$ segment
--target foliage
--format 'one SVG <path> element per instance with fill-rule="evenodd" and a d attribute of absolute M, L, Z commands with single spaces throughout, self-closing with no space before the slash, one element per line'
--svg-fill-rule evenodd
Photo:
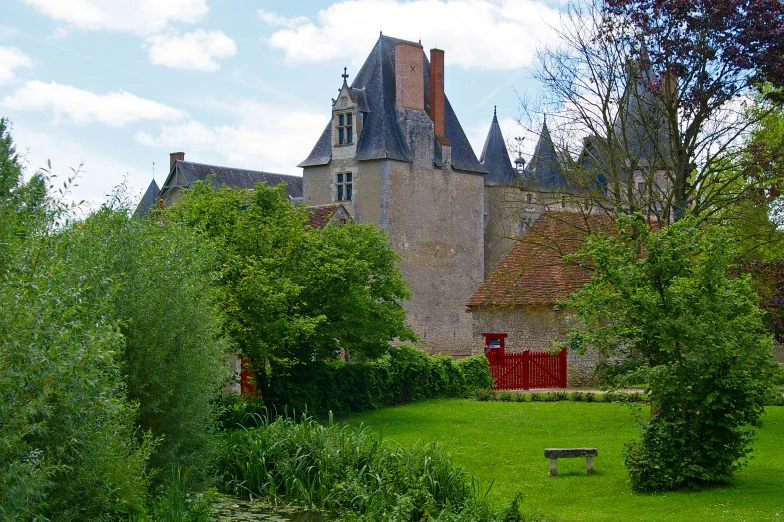
<path fill-rule="evenodd" d="M 694 200 L 691 209 L 697 213 L 717 204 L 705 200 L 708 193 L 720 190 L 721 184 L 711 178 L 706 166 L 694 167 L 693 162 L 711 163 L 712 158 L 725 157 L 730 150 L 726 145 L 743 135 L 736 130 L 725 133 L 716 132 L 720 123 L 716 116 L 732 120 L 730 102 L 740 102 L 742 97 L 768 85 L 784 87 L 784 43 L 779 30 L 784 22 L 784 9 L 779 1 L 733 0 L 695 3 L 681 0 L 607 0 L 608 8 L 605 21 L 606 30 L 629 46 L 660 79 L 666 76 L 672 79 L 659 82 L 657 90 L 668 114 L 667 132 L 674 141 L 672 151 L 673 161 L 676 220 L 684 216 L 689 199 Z M 708 182 L 716 183 L 701 194 L 697 184 Z M 776 89 L 766 92 L 780 102 L 784 99 Z M 706 136 L 713 151 L 700 145 Z M 744 128 L 735 121 L 736 128 Z"/>
<path fill-rule="evenodd" d="M 280 412 L 285 407 L 318 415 L 325 415 L 330 412 L 340 415 L 438 397 L 464 397 L 473 395 L 477 390 L 491 388 L 493 383 L 486 357 L 480 354 L 458 361 L 446 356 L 429 355 L 414 347 L 404 345 L 393 349 L 375 361 L 348 363 L 337 361 L 319 361 L 283 368 L 274 363 L 270 367 L 273 382 L 269 396 L 262 400 L 250 398 L 244 402 L 237 397 L 224 399 L 224 413 L 221 423 L 224 427 L 232 427 L 235 423 L 253 425 L 253 418 L 246 418 L 247 413 L 258 412 L 267 407 Z"/>
<path fill-rule="evenodd" d="M 152 504 L 151 515 L 156 522 L 211 522 L 212 503 L 216 495 L 214 490 L 205 492 L 194 493 L 189 483 L 190 468 L 183 468 L 175 464 L 169 473 L 167 482 L 159 486 L 154 500 Z"/>
<path fill-rule="evenodd" d="M 128 398 L 139 405 L 138 423 L 143 431 L 150 431 L 160 442 L 153 453 L 150 464 L 165 475 L 168 470 L 182 467 L 190 473 L 189 483 L 195 485 L 204 479 L 210 465 L 216 414 L 212 400 L 229 374 L 225 360 L 227 343 L 221 336 L 221 321 L 214 284 L 215 253 L 201 238 L 190 230 L 171 224 L 165 225 L 153 219 L 137 219 L 120 203 L 118 208 L 105 207 L 64 232 L 69 244 L 64 253 L 74 267 L 79 267 L 75 275 L 86 287 L 83 299 L 108 317 L 116 318 L 123 341 L 119 351 Z"/>
<path fill-rule="evenodd" d="M 692 106 L 702 103 L 714 93 L 724 97 L 731 96 L 740 89 L 752 85 L 761 87 L 767 83 L 784 88 L 784 42 L 781 38 L 780 29 L 784 19 L 781 3 L 751 0 L 725 0 L 695 3 L 682 0 L 608 0 L 609 14 L 629 25 L 629 36 L 641 41 L 655 67 L 671 71 L 689 85 L 685 95 Z"/>
<path fill-rule="evenodd" d="M 357 360 L 377 357 L 386 351 L 390 340 L 415 338 L 406 323 L 401 300 L 409 297 L 408 289 L 396 267 L 398 257 L 389 245 L 383 231 L 372 226 L 352 224 L 315 231 L 306 225 L 307 214 L 304 208 L 290 204 L 281 186 L 273 189 L 260 184 L 252 192 L 226 188 L 216 189 L 205 183 L 197 183 L 186 192 L 179 202 L 165 212 L 165 219 L 191 227 L 210 238 L 222 254 L 221 282 L 223 290 L 221 303 L 228 319 L 228 332 L 257 371 L 269 363 L 279 368 L 290 368 L 311 362 L 338 358 L 342 349 Z M 265 395 L 267 383 L 262 373 L 259 384 Z"/>
<path fill-rule="evenodd" d="M 676 221 L 689 214 L 712 220 L 726 208 L 756 200 L 758 193 L 780 183 L 782 174 L 762 169 L 746 170 L 745 145 L 751 131 L 775 106 L 770 102 L 760 111 L 746 111 L 749 101 L 767 85 L 766 94 L 781 94 L 775 87 L 784 83 L 784 64 L 780 31 L 784 18 L 780 1 L 721 0 L 716 2 L 690 2 L 678 0 L 577 0 L 566 7 L 558 42 L 540 52 L 535 76 L 544 84 L 550 126 L 571 177 L 588 190 L 586 205 L 611 215 L 642 211 L 661 224 Z"/>
<path fill-rule="evenodd" d="M 586 402 L 608 402 L 627 403 L 648 402 L 648 397 L 640 391 L 624 392 L 595 392 L 591 391 L 553 392 L 522 392 L 504 391 L 482 390 L 474 396 L 479 401 L 523 402 L 556 402 L 563 401 Z"/>
<path fill-rule="evenodd" d="M 345 420 L 356 426 L 361 424 L 405 446 L 421 441 L 438 442 L 448 449 L 455 463 L 474 475 L 482 492 L 492 485 L 486 499 L 496 508 L 508 504 L 517 490 L 523 492 L 519 507 L 526 514 L 538 513 L 548 521 L 603 521 L 632 520 L 642 522 L 687 522 L 728 519 L 755 521 L 776 520 L 776 513 L 781 513 L 784 463 L 781 441 L 784 436 L 784 407 L 767 407 L 762 428 L 754 445 L 754 456 L 747 467 L 737 473 L 727 487 L 707 488 L 701 491 L 678 491 L 652 495 L 633 493 L 624 464 L 625 443 L 637 434 L 635 415 L 648 415 L 649 408 L 599 402 L 481 402 L 465 399 L 439 399 L 379 410 L 351 417 Z M 597 447 L 600 455 L 594 458 L 595 473 L 587 476 L 585 458 L 558 459 L 558 477 L 548 478 L 549 461 L 543 455 L 543 447 Z"/>
<path fill-rule="evenodd" d="M 69 247 L 69 238 L 57 232 L 56 224 L 65 221 L 70 209 L 47 195 L 46 178 L 38 174 L 25 184 L 5 119 L 0 121 L 0 332 L 0 520 L 36 520 L 54 517 L 58 520 L 105 520 L 143 512 L 147 484 L 146 461 L 155 444 L 148 434 L 136 432 L 137 408 L 126 399 L 119 359 L 124 342 L 116 322 L 97 303 L 86 300 L 90 286 L 76 274 L 84 274 L 85 267 L 75 265 L 61 253 Z"/>
<path fill-rule="evenodd" d="M 225 444 L 220 466 L 228 491 L 239 494 L 268 496 L 278 500 L 291 501 L 335 514 L 342 520 L 379 520 L 402 521 L 439 520 L 471 520 L 459 514 L 466 509 L 488 515 L 484 520 L 520 520 L 516 501 L 502 519 L 496 518 L 484 503 L 467 473 L 454 465 L 439 444 L 417 444 L 410 448 L 385 442 L 365 428 L 335 425 L 330 419 L 326 427 L 303 415 L 299 423 L 290 418 L 279 418 L 272 423 L 265 417 L 259 428 L 238 430 L 225 433 Z"/>
<path fill-rule="evenodd" d="M 577 311 L 576 320 L 581 326 L 570 331 L 570 342 L 583 348 L 591 346 L 603 353 L 608 378 L 619 384 L 627 382 L 647 382 L 647 392 L 659 411 L 644 424 L 644 437 L 630 446 L 626 461 L 634 489 L 646 491 L 695 487 L 723 481 L 744 463 L 770 387 L 769 379 L 772 366 L 772 342 L 763 329 L 762 316 L 747 277 L 727 278 L 726 274 L 732 254 L 728 235 L 719 228 L 698 228 L 691 217 L 654 233 L 637 216 L 619 219 L 620 237 L 591 236 L 580 257 L 594 268 L 594 277 L 587 286 L 570 297 L 569 304 Z"/>

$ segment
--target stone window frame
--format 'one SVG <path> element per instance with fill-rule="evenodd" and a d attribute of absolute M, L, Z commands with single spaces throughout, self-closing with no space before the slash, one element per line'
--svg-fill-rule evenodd
<path fill-rule="evenodd" d="M 356 122 L 355 114 L 353 110 L 335 112 L 336 145 L 337 146 L 342 146 L 353 145 L 355 140 L 355 135 L 354 130 Z"/>
<path fill-rule="evenodd" d="M 348 168 L 342 168 L 333 169 L 332 176 L 332 199 L 334 203 L 351 203 L 356 199 L 357 168 L 351 167 Z M 347 192 L 351 192 L 349 200 L 345 198 Z M 343 199 L 339 198 L 342 194 Z M 350 180 L 346 179 L 350 176 Z"/>

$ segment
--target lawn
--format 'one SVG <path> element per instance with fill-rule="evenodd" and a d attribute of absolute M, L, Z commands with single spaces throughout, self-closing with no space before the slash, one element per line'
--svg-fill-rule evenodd
<path fill-rule="evenodd" d="M 488 498 L 496 505 L 507 503 L 517 491 L 523 492 L 526 509 L 560 521 L 584 520 L 609 521 L 626 520 L 721 521 L 784 520 L 784 407 L 769 407 L 763 419 L 764 425 L 754 446 L 754 458 L 724 487 L 695 492 L 683 492 L 648 495 L 632 493 L 623 464 L 624 444 L 636 436 L 634 415 L 641 413 L 621 404 L 568 402 L 542 403 L 479 402 L 470 400 L 439 400 L 390 408 L 348 418 L 343 421 L 353 424 L 363 423 L 382 433 L 383 437 L 408 445 L 418 442 L 437 441 L 446 445 L 448 452 L 486 487 L 492 485 Z M 558 459 L 558 478 L 547 477 L 549 462 L 543 455 L 544 447 L 585 447 L 598 447 L 599 456 L 594 458 L 595 474 L 585 475 L 585 459 Z"/>

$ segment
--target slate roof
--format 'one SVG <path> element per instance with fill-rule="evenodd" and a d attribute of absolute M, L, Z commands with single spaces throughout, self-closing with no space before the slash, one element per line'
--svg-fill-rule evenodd
<path fill-rule="evenodd" d="M 145 216 L 148 210 L 155 205 L 160 190 L 155 180 L 153 179 L 141 199 L 136 209 L 134 214 L 139 217 Z"/>
<path fill-rule="evenodd" d="M 493 119 L 479 160 L 488 172 L 485 178 L 485 185 L 504 185 L 515 184 L 519 179 L 518 173 L 514 168 L 511 163 L 504 138 L 500 128 L 495 110 L 494 111 Z"/>
<path fill-rule="evenodd" d="M 204 181 L 209 180 L 213 186 L 218 187 L 224 185 L 235 188 L 253 189 L 258 182 L 265 182 L 269 186 L 275 186 L 281 183 L 287 183 L 286 193 L 291 200 L 302 200 L 302 178 L 298 176 L 287 175 L 227 167 L 217 166 L 177 160 L 164 185 L 164 189 L 172 187 L 169 182 L 178 178 L 174 174 L 178 174 L 186 181 L 185 186 L 189 186 L 200 180 Z"/>
<path fill-rule="evenodd" d="M 563 259 L 563 256 L 574 253 L 582 247 L 589 233 L 612 232 L 615 226 L 607 215 L 585 215 L 574 212 L 546 211 L 539 217 L 466 303 L 467 307 L 484 306 L 554 305 L 557 301 L 566 299 L 570 294 L 584 286 L 591 279 L 589 271 Z"/>
<path fill-rule="evenodd" d="M 549 192 L 567 191 L 569 184 L 564 174 L 565 168 L 554 146 L 546 121 L 545 120 L 533 156 L 524 171 L 524 177 L 529 183 L 533 183 L 538 190 Z"/>
<path fill-rule="evenodd" d="M 654 73 L 649 69 L 642 69 L 633 64 L 629 69 L 627 86 L 621 102 L 625 104 L 625 111 L 619 112 L 614 122 L 615 135 L 624 141 L 620 145 L 630 159 L 644 166 L 651 163 L 661 163 L 662 156 L 669 147 L 669 139 L 663 103 L 653 91 L 655 82 Z M 619 169 L 627 175 L 630 174 L 627 169 Z"/>
<path fill-rule="evenodd" d="M 330 203 L 332 204 L 315 205 L 306 207 L 308 214 L 308 225 L 315 229 L 323 229 L 330 221 L 337 210 L 343 206 L 339 203 Z M 344 211 L 348 214 L 348 213 L 344 207 Z"/>
<path fill-rule="evenodd" d="M 397 119 L 395 74 L 394 65 L 394 46 L 399 39 L 381 35 L 351 84 L 352 92 L 364 91 L 364 102 L 367 106 L 368 112 L 363 112 L 365 119 L 362 133 L 357 144 L 356 161 L 384 159 L 389 159 L 412 162 L 412 157 Z M 486 170 L 479 162 L 448 100 L 445 97 L 445 135 L 452 147 L 452 167 L 457 170 L 485 174 Z M 325 165 L 331 161 L 332 147 L 331 122 L 328 122 L 321 136 L 308 157 L 297 166 L 302 167 Z M 425 107 L 429 107 L 429 61 L 425 55 L 424 60 L 423 75 L 425 79 L 424 89 Z"/>

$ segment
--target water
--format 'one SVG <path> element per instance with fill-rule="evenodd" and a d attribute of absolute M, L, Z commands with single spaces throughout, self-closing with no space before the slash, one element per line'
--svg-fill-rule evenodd
<path fill-rule="evenodd" d="M 274 506 L 261 500 L 247 500 L 226 496 L 220 496 L 213 505 L 213 522 L 327 522 L 327 520 L 321 513 L 293 506 L 284 507 Z"/>

